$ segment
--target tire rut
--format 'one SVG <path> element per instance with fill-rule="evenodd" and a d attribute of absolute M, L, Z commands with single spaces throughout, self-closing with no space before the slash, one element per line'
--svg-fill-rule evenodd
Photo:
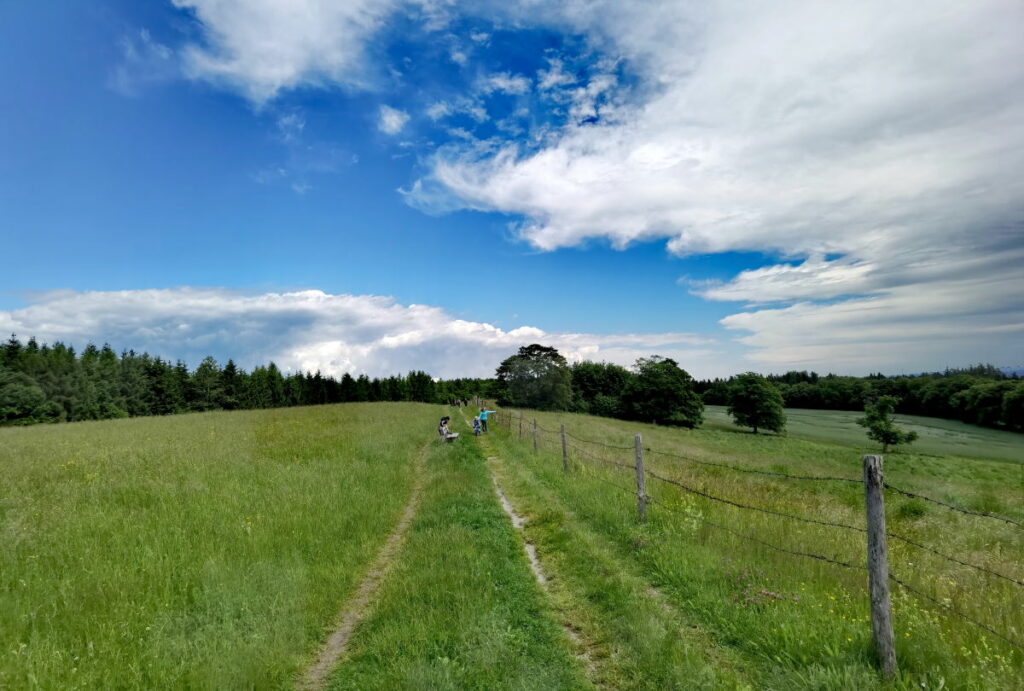
<path fill-rule="evenodd" d="M 415 467 L 416 476 L 409 500 L 394 530 L 388 537 L 370 568 L 363 577 L 353 596 L 348 600 L 336 619 L 335 627 L 320 651 L 315 662 L 304 670 L 297 684 L 298 689 L 309 690 L 322 689 L 329 675 L 337 666 L 346 653 L 353 632 L 372 607 L 372 602 L 393 564 L 420 504 L 425 478 L 425 457 L 429 446 L 429 442 L 418 451 Z"/>
<path fill-rule="evenodd" d="M 487 455 L 488 469 L 500 504 L 521 537 L 530 568 L 535 578 L 549 599 L 553 602 L 548 576 L 541 563 L 535 546 L 526 536 L 524 526 L 528 520 L 517 512 L 507 497 L 494 470 L 494 464 L 500 460 L 493 455 Z M 560 623 L 575 652 L 575 657 L 583 666 L 586 676 L 591 683 L 600 688 L 601 686 L 597 681 L 597 666 L 589 653 L 590 644 L 580 635 L 580 630 L 570 622 L 560 618 Z M 490 445 L 484 440 L 480 440 L 481 445 L 490 454 Z M 459 410 L 468 426 L 470 423 L 464 412 Z"/>

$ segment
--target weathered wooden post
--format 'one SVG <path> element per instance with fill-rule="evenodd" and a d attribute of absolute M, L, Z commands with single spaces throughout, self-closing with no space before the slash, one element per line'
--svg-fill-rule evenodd
<path fill-rule="evenodd" d="M 523 417 L 524 417 L 521 411 L 519 417 L 519 422 L 518 438 L 521 442 L 523 438 Z"/>
<path fill-rule="evenodd" d="M 891 608 L 884 501 L 883 456 L 865 455 L 863 459 L 867 522 L 867 563 L 869 574 L 872 628 L 877 653 L 885 678 L 892 678 L 897 671 Z"/>
<path fill-rule="evenodd" d="M 643 461 L 643 455 L 641 434 L 637 433 L 635 436 L 635 463 L 637 488 L 638 513 L 641 521 L 646 520 L 646 513 L 647 497 L 645 489 L 645 475 Z"/>
<path fill-rule="evenodd" d="M 563 423 L 561 427 L 562 457 L 563 455 L 563 471 L 568 474 L 569 471 L 569 461 L 567 439 L 565 424 Z"/>
<path fill-rule="evenodd" d="M 535 454 L 538 452 L 538 427 L 536 417 L 532 421 L 533 450 Z"/>

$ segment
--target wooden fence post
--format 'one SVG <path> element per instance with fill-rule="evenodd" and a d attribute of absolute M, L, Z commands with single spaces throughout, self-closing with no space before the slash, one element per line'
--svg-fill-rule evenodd
<path fill-rule="evenodd" d="M 538 451 L 538 430 L 537 421 L 535 417 L 532 422 L 533 449 L 535 455 Z"/>
<path fill-rule="evenodd" d="M 872 627 L 876 650 L 885 678 L 892 678 L 897 671 L 891 609 L 884 501 L 883 466 L 883 457 L 876 455 L 864 455 L 863 460 L 867 521 L 867 561 L 869 576 Z"/>
<path fill-rule="evenodd" d="M 569 461 L 567 439 L 565 424 L 563 423 L 561 427 L 562 457 L 563 455 L 563 471 L 568 474 L 569 471 Z"/>
<path fill-rule="evenodd" d="M 521 442 L 523 438 L 523 414 L 524 413 L 520 412 L 519 419 L 519 423 L 518 438 Z"/>
<path fill-rule="evenodd" d="M 643 461 L 643 455 L 641 434 L 637 433 L 635 436 L 635 463 L 637 486 L 637 492 L 638 510 L 639 516 L 642 521 L 646 519 L 646 513 L 647 497 L 645 487 L 645 475 Z"/>

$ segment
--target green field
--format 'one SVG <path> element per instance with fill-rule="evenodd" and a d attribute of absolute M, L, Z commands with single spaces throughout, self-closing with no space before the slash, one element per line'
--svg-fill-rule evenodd
<path fill-rule="evenodd" d="M 952 420 L 900 414 L 896 416 L 898 425 L 903 429 L 916 431 L 920 437 L 907 450 L 925 454 L 1002 460 L 1024 463 L 1024 434 L 986 428 Z M 788 437 L 835 443 L 857 448 L 867 452 L 877 451 L 876 445 L 866 438 L 864 429 L 856 424 L 856 419 L 863 416 L 863 412 L 822 410 L 786 409 Z M 711 429 L 736 429 L 724 406 L 705 406 L 705 427 Z"/>
<path fill-rule="evenodd" d="M 411 404 L 376 404 L 229 413 L 222 412 L 0 430 L 0 666 L 0 688 L 206 687 L 217 688 L 285 686 L 313 651 L 356 580 L 385 537 L 409 495 L 413 459 L 431 431 L 436 408 Z"/>
<path fill-rule="evenodd" d="M 863 488 L 856 484 L 778 479 L 693 463 L 699 461 L 774 472 L 859 478 L 863 447 L 748 433 L 722 424 L 691 431 L 577 415 L 526 411 L 521 441 L 518 420 L 489 438 L 515 498 L 533 514 L 526 531 L 564 582 L 581 584 L 570 591 L 565 612 L 577 611 L 582 622 L 620 617 L 622 612 L 606 613 L 606 587 L 589 593 L 585 584 L 600 574 L 633 574 L 668 602 L 663 614 L 679 623 L 666 631 L 636 625 L 633 646 L 612 640 L 607 671 L 619 687 L 644 687 L 649 672 L 660 668 L 643 653 L 655 648 L 674 660 L 689 650 L 688 683 L 669 682 L 671 670 L 687 668 L 682 662 L 658 671 L 659 685 L 680 688 L 750 686 L 756 688 L 870 688 L 883 686 L 874 667 L 865 572 L 771 549 L 763 543 L 855 564 L 865 563 L 864 535 L 724 505 L 648 478 L 647 492 L 653 497 L 646 523 L 637 520 L 632 436 L 642 433 L 647 469 L 713 496 L 811 519 L 857 526 L 864 525 Z M 1020 688 L 1024 682 L 1024 652 L 971 625 L 963 619 L 894 585 L 893 596 L 900 676 L 893 682 L 896 688 Z M 908 452 L 886 457 L 886 482 L 972 509 L 1024 520 L 1024 467 L 1004 461 Z M 887 493 L 888 530 L 958 558 L 1024 582 L 1024 530 L 1000 521 L 961 514 L 936 505 Z M 1022 587 L 893 540 L 890 544 L 890 570 L 895 576 L 939 601 L 1024 643 L 1024 593 Z M 559 424 L 568 425 L 572 472 L 563 473 Z M 613 627 L 599 623 L 590 634 L 601 642 Z M 539 454 L 532 451 L 532 419 L 539 422 Z"/>
<path fill-rule="evenodd" d="M 649 520 L 636 519 L 633 470 L 631 445 L 633 432 L 643 433 L 650 470 L 715 495 L 774 510 L 854 525 L 863 524 L 863 499 L 859 485 L 797 482 L 693 464 L 689 459 L 778 472 L 859 477 L 863 442 L 820 441 L 794 426 L 790 436 L 752 435 L 712 420 L 704 429 L 688 431 L 578 415 L 527 412 L 524 432 L 498 424 L 477 440 L 455 412 L 458 443 L 440 444 L 433 429 L 442 406 L 377 403 L 190 415 L 0 429 L 0 688 L 293 688 L 312 663 L 419 487 L 416 514 L 326 684 L 328 688 L 882 688 L 872 657 L 864 572 L 773 551 L 738 535 L 854 563 L 864 559 L 863 535 L 736 509 L 649 480 Z M 897 589 L 894 593 L 900 674 L 894 688 L 1008 688 L 1024 686 L 1023 654 L 938 607 Z M 915 448 L 885 458 L 888 482 L 973 509 L 1024 520 L 1024 465 Z M 888 508 L 890 530 L 1024 582 L 1024 529 L 892 495 Z M 892 572 L 925 592 L 1019 641 L 1024 635 L 1022 588 L 902 544 L 892 544 Z M 549 580 L 539 585 L 491 484 L 493 473 L 520 515 Z M 547 431 L 566 423 L 571 435 L 609 446 L 572 441 L 572 473 L 563 473 L 559 437 L 542 431 L 534 454 L 528 424 L 534 416 Z"/>

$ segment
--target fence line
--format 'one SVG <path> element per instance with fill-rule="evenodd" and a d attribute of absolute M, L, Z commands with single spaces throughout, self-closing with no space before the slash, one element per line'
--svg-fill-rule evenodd
<path fill-rule="evenodd" d="M 589 459 L 602 465 L 636 471 L 637 492 L 590 471 L 587 476 L 638 498 L 641 518 L 645 504 L 652 503 L 665 509 L 781 553 L 812 559 L 851 569 L 868 570 L 865 566 L 815 553 L 788 549 L 676 508 L 664 501 L 646 496 L 643 478 L 649 477 L 718 503 L 810 524 L 869 534 L 867 529 L 843 523 L 813 519 L 772 509 L 750 505 L 717 496 L 643 468 L 640 459 L 642 451 L 705 466 L 718 467 L 734 471 L 788 479 L 866 484 L 864 480 L 839 477 L 800 475 L 738 467 L 729 464 L 705 461 L 641 446 L 639 434 L 634 447 L 620 446 L 578 437 L 568 433 L 563 426 L 559 432 L 541 427 L 534 419 L 534 430 L 559 437 L 565 461 L 570 448 L 579 454 L 579 470 L 590 470 L 583 459 Z M 874 534 L 883 536 L 881 548 L 885 552 L 884 538 L 890 538 L 930 553 L 945 560 L 1004 580 L 1024 588 L 1024 581 L 983 566 L 964 561 L 902 535 L 884 530 L 884 518 L 878 518 L 878 526 L 871 524 Z M 878 572 L 884 580 L 890 580 L 914 595 L 938 606 L 991 634 L 1015 648 L 1024 651 L 1024 646 L 985 623 L 977 620 L 921 591 L 893 575 L 886 565 Z M 965 514 L 998 520 L 1019 527 L 1024 527 L 1024 523 L 998 515 L 970 510 L 881 482 L 880 457 L 865 458 L 865 478 L 870 458 L 879 465 L 873 487 L 890 490 L 906 497 L 928 501 Z M 601 458 L 587 452 L 581 444 L 588 444 L 618 451 L 636 451 L 637 459 L 631 464 Z M 896 671 L 891 642 L 881 644 L 877 627 L 875 633 L 887 676 Z M 872 616 L 888 618 L 890 614 L 886 605 L 884 614 L 873 611 Z M 504 412 L 510 432 L 512 427 L 512 415 Z M 524 420 L 521 411 L 518 417 L 521 431 Z M 580 444 L 566 444 L 567 437 Z M 535 432 L 534 445 L 536 450 L 537 436 Z M 876 497 L 882 494 L 876 489 Z M 873 520 L 869 510 L 869 522 Z"/>
<path fill-rule="evenodd" d="M 650 447 L 644 447 L 644 451 L 701 465 L 719 467 L 739 472 L 779 477 L 789 479 L 817 481 L 826 481 L 843 482 L 857 484 L 863 484 L 863 480 L 859 479 L 825 476 L 817 476 L 799 475 L 733 466 L 729 464 L 706 461 L 654 449 Z M 597 445 L 617 450 L 632 451 L 634 447 L 612 445 L 597 441 L 580 438 L 572 435 L 567 432 L 567 436 L 580 442 Z"/>
<path fill-rule="evenodd" d="M 796 480 L 823 481 L 841 482 L 857 484 L 863 484 L 863 480 L 839 477 L 799 475 L 734 466 L 729 464 L 698 460 L 694 458 L 657 450 L 647 447 L 645 450 L 658 455 L 681 460 L 701 465 L 724 468 L 738 472 L 778 477 Z"/>
<path fill-rule="evenodd" d="M 760 539 L 737 531 L 699 516 L 693 515 L 675 508 L 663 501 L 651 498 L 650 502 L 658 505 L 670 511 L 722 530 L 742 539 L 757 543 L 776 551 L 802 557 L 813 559 L 848 568 L 859 570 L 866 570 L 866 566 L 843 561 L 815 553 L 796 551 L 787 549 Z"/>
<path fill-rule="evenodd" d="M 648 475 L 657 480 L 679 487 L 688 492 L 712 500 L 739 508 L 778 516 L 802 522 L 866 533 L 866 529 L 846 524 L 807 518 L 771 509 L 744 504 L 724 498 L 718 497 L 688 486 L 678 481 L 658 475 L 652 471 L 647 471 Z"/>
<path fill-rule="evenodd" d="M 738 508 L 774 515 L 801 522 L 867 533 L 867 529 L 845 524 L 808 518 L 771 509 L 749 505 L 716 496 L 689 486 L 677 480 L 664 477 L 647 469 L 646 474 L 655 479 L 678 487 L 690 493 Z M 1024 582 L 996 571 L 987 567 L 971 563 L 946 554 L 903 535 L 887 531 L 886 536 L 925 551 L 953 563 L 1005 580 L 1023 588 Z M 603 464 L 633 470 L 633 465 L 598 458 L 582 451 L 581 447 L 575 447 L 581 454 Z"/>

